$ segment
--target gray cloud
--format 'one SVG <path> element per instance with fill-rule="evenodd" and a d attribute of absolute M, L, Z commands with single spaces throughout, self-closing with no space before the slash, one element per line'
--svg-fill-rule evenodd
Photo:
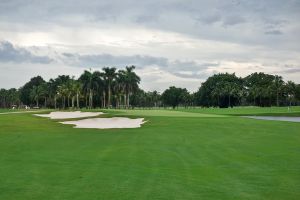
<path fill-rule="evenodd" d="M 182 78 L 202 78 L 207 75 L 204 71 L 209 67 L 214 67 L 219 66 L 219 63 L 198 63 L 195 61 L 183 61 L 177 60 L 173 61 L 163 57 L 156 57 L 144 55 L 121 56 L 108 54 L 88 54 L 82 55 L 80 54 L 62 53 L 60 57 L 61 61 L 68 65 L 70 65 L 88 68 L 86 67 L 100 68 L 106 66 L 114 66 L 120 68 L 130 65 L 136 65 L 139 69 L 151 66 L 155 66 L 163 70 Z M 204 72 L 199 74 L 199 70 L 200 71 Z"/>
<path fill-rule="evenodd" d="M 239 24 L 244 23 L 246 22 L 245 18 L 237 15 L 234 16 L 234 15 L 230 16 L 229 16 L 224 19 L 223 24 L 226 26 L 231 26 Z"/>
<path fill-rule="evenodd" d="M 38 63 L 47 64 L 52 62 L 53 60 L 50 58 L 46 56 L 38 56 L 31 53 L 31 52 L 24 48 L 21 48 L 13 46 L 12 43 L 5 41 L 0 41 L 0 62 L 13 62 L 20 63 L 25 62 L 34 63 Z"/>
<path fill-rule="evenodd" d="M 43 28 L 47 29 L 50 24 L 73 27 L 83 25 L 87 22 L 101 23 L 105 22 L 124 25 L 133 24 L 140 25 L 151 28 L 170 31 L 187 34 L 197 38 L 238 43 L 242 43 L 250 45 L 256 44 L 270 46 L 270 47 L 283 45 L 287 41 L 292 41 L 297 39 L 296 34 L 286 34 L 284 39 L 275 43 L 266 38 L 266 35 L 286 33 L 288 28 L 283 25 L 295 25 L 299 26 L 298 20 L 300 17 L 300 5 L 298 1 L 292 0 L 283 1 L 281 0 L 270 0 L 262 1 L 258 0 L 248 1 L 244 0 L 222 1 L 191 0 L 187 1 L 159 0 L 148 1 L 128 0 L 119 1 L 115 0 L 108 1 L 90 0 L 87 3 L 79 0 L 72 1 L 68 0 L 66 1 L 54 0 L 45 2 L 10 0 L 10 1 L 0 1 L 0 18 L 7 23 L 19 23 L 28 25 L 32 25 L 36 28 Z M 240 29 L 251 34 L 251 38 L 246 34 L 240 34 Z M 195 29 L 195 19 L 198 24 Z M 290 44 L 296 44 L 293 42 L 287 42 Z M 202 21 L 203 25 L 198 23 Z"/>
<path fill-rule="evenodd" d="M 168 64 L 168 60 L 167 58 L 159 57 L 155 57 L 143 55 L 123 56 L 116 56 L 109 54 L 86 54 L 84 55 L 78 54 L 62 53 L 62 58 L 61 56 L 62 61 L 68 64 L 85 67 L 88 66 L 98 67 L 109 66 L 113 66 L 122 67 L 127 65 L 146 66 L 152 65 L 163 66 L 167 66 Z"/>
<path fill-rule="evenodd" d="M 182 78 L 204 78 L 208 76 L 206 71 L 213 70 L 218 71 L 219 63 L 249 62 L 250 70 L 268 71 L 266 67 L 258 68 L 262 62 L 272 67 L 272 62 L 279 62 L 278 66 L 282 66 L 286 63 L 296 64 L 294 68 L 283 68 L 282 72 L 287 74 L 300 73 L 298 68 L 300 47 L 299 43 L 300 27 L 300 4 L 298 0 L 250 0 L 232 0 L 228 1 L 214 0 L 189 0 L 185 1 L 173 0 L 154 0 L 150 1 L 128 0 L 112 0 L 108 1 L 100 0 L 53 0 L 49 1 L 27 0 L 6 0 L 0 2 L 0 40 L 6 39 L 13 42 L 16 46 L 8 42 L 0 42 L 0 66 L 4 72 L 4 65 L 23 63 L 60 64 L 75 70 L 82 70 L 78 67 L 96 67 L 111 66 L 122 67 L 133 64 L 141 68 L 155 67 Z M 29 45 L 48 45 L 54 49 L 41 55 L 39 49 L 19 47 L 25 43 Z M 124 34 L 128 31 L 132 35 Z M 53 43 L 60 43 L 59 47 Z M 240 70 L 236 66 L 233 70 Z"/>
<path fill-rule="evenodd" d="M 283 33 L 279 30 L 268 30 L 270 31 L 266 31 L 265 34 L 270 35 L 282 35 Z"/>
<path fill-rule="evenodd" d="M 290 74 L 297 73 L 299 73 L 300 71 L 300 66 L 292 65 L 285 65 L 281 68 L 283 68 L 283 72 Z"/>

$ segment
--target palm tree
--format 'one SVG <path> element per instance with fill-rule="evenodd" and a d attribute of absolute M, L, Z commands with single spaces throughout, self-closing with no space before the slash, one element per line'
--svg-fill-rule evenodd
<path fill-rule="evenodd" d="M 85 70 L 83 74 L 79 77 L 79 80 L 82 84 L 83 90 L 85 94 L 86 98 L 86 106 L 89 107 L 91 106 L 91 100 L 92 96 L 91 83 L 92 75 L 91 70 L 89 71 Z"/>
<path fill-rule="evenodd" d="M 115 81 L 114 88 L 116 99 L 116 107 L 120 108 L 120 107 L 122 103 L 122 96 L 124 95 L 125 91 L 125 82 L 126 84 L 125 80 L 126 76 L 125 78 L 125 71 L 123 70 L 119 70 L 117 74 L 116 80 Z M 124 103 L 125 105 L 125 100 Z"/>
<path fill-rule="evenodd" d="M 86 106 L 87 104 L 87 100 L 88 98 L 88 107 L 91 108 L 93 107 L 93 101 L 94 91 L 96 91 L 99 87 L 99 83 L 101 82 L 100 77 L 100 72 L 96 71 L 97 72 L 92 73 L 90 69 L 90 71 L 85 70 L 83 74 L 80 76 L 79 80 L 82 84 L 82 89 L 83 89 L 85 93 L 87 98 L 86 97 Z"/>
<path fill-rule="evenodd" d="M 72 79 L 69 80 L 66 85 L 67 85 L 67 91 L 68 89 L 67 93 L 68 99 L 71 98 L 71 104 L 73 110 L 75 106 L 75 99 L 77 102 L 77 108 L 79 108 L 79 96 L 81 92 L 81 83 L 78 81 L 74 79 L 74 77 L 72 77 Z M 69 104 L 68 105 L 69 107 Z"/>
<path fill-rule="evenodd" d="M 279 93 L 283 86 L 284 82 L 285 81 L 283 81 L 281 76 L 277 76 L 277 74 L 274 78 L 273 85 L 276 91 L 276 105 L 279 106 Z"/>
<path fill-rule="evenodd" d="M 31 99 L 35 101 L 36 103 L 36 107 L 40 106 L 39 105 L 39 99 L 44 95 L 46 91 L 44 90 L 43 85 L 38 85 L 40 86 L 33 86 L 33 87 L 30 92 L 30 95 Z"/>
<path fill-rule="evenodd" d="M 107 107 L 110 108 L 111 104 L 111 90 L 112 82 L 115 81 L 115 80 L 117 76 L 116 69 L 115 67 L 109 68 L 110 67 L 106 67 L 104 68 L 103 69 L 104 72 L 103 77 L 104 75 L 104 80 L 105 80 L 107 84 L 108 94 Z"/>
<path fill-rule="evenodd" d="M 68 88 L 67 84 L 63 84 L 59 86 L 58 85 L 57 95 L 61 97 L 62 99 L 62 105 L 63 109 L 65 109 L 66 99 L 67 95 L 68 97 L 68 92 L 69 88 Z"/>
<path fill-rule="evenodd" d="M 131 67 L 126 66 L 125 73 L 125 85 L 127 94 L 127 98 L 126 102 L 127 104 L 127 108 L 129 107 L 130 103 L 130 95 L 132 95 L 132 93 L 138 89 L 138 85 L 140 82 L 140 77 L 133 71 L 135 68 L 135 66 L 129 66 Z"/>
<path fill-rule="evenodd" d="M 158 102 L 160 98 L 160 96 L 159 92 L 158 92 L 155 90 L 154 90 L 151 95 L 152 96 L 153 104 L 154 102 L 154 107 L 157 107 L 158 106 Z"/>
<path fill-rule="evenodd" d="M 211 94 L 213 98 L 217 98 L 217 103 L 219 107 L 220 105 L 220 101 L 221 91 L 219 87 L 216 87 L 212 90 Z"/>
<path fill-rule="evenodd" d="M 7 107 L 7 101 L 8 91 L 7 90 L 2 88 L 0 91 L 0 98 L 1 102 L 0 107 L 4 108 Z"/>
<path fill-rule="evenodd" d="M 47 107 L 47 98 L 49 98 L 49 91 L 48 93 L 49 89 L 49 85 L 46 83 L 41 84 L 39 87 L 41 87 L 42 93 L 41 97 L 45 98 L 44 99 L 44 107 Z"/>
<path fill-rule="evenodd" d="M 80 106 L 79 105 L 79 99 L 81 92 L 82 88 L 82 84 L 78 81 L 75 81 L 73 87 L 73 89 L 76 95 L 77 108 L 78 110 Z"/>
<path fill-rule="evenodd" d="M 293 100 L 294 102 L 296 88 L 296 84 L 294 82 L 290 81 L 288 81 L 285 86 L 285 90 L 288 97 L 289 102 L 289 106 L 291 106 L 292 102 Z"/>

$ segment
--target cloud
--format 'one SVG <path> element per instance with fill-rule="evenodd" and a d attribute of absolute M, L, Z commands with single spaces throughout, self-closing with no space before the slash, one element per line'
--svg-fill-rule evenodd
<path fill-rule="evenodd" d="M 283 72 L 289 74 L 300 73 L 300 66 L 292 65 L 285 65 L 281 68 L 283 68 Z"/>
<path fill-rule="evenodd" d="M 212 14 L 210 15 L 206 15 L 196 18 L 196 20 L 198 20 L 204 23 L 205 24 L 209 24 L 207 25 L 211 24 L 221 21 L 221 16 L 217 14 Z"/>
<path fill-rule="evenodd" d="M 244 23 L 246 22 L 245 18 L 237 15 L 234 16 L 234 15 L 230 16 L 227 16 L 223 21 L 224 26 L 233 26 L 239 24 Z"/>
<path fill-rule="evenodd" d="M 148 80 L 144 73 L 156 72 L 150 75 L 147 88 L 151 88 L 151 84 L 159 87 L 163 77 L 157 78 L 159 74 L 170 77 L 163 82 L 171 86 L 174 80 L 179 84 L 185 82 L 187 86 L 190 78 L 193 84 L 206 78 L 214 72 L 237 72 L 243 75 L 255 71 L 271 72 L 277 70 L 279 74 L 295 80 L 299 80 L 298 65 L 300 61 L 299 55 L 300 49 L 299 43 L 300 27 L 300 3 L 296 0 L 251 0 L 232 0 L 228 1 L 212 0 L 190 0 L 186 1 L 172 0 L 154 0 L 150 1 L 128 0 L 89 0 L 85 1 L 77 0 L 54 0 L 43 2 L 28 0 L 0 1 L 0 40 L 5 40 L 14 43 L 0 42 L 0 74 L 4 72 L 10 64 L 24 68 L 34 63 L 41 66 L 40 72 L 46 67 L 53 70 L 54 66 L 64 66 L 71 68 L 79 71 L 83 68 L 110 66 L 122 67 L 132 64 L 137 66 L 143 79 Z M 293 69 L 282 68 L 287 63 L 294 65 Z M 36 65 L 34 69 L 28 68 L 33 74 L 39 69 Z M 283 70 L 288 70 L 295 73 L 289 73 Z"/>
<path fill-rule="evenodd" d="M 67 64 L 69 64 L 83 67 L 90 66 L 96 67 L 111 66 L 123 67 L 128 65 L 145 66 L 153 65 L 160 66 L 167 66 L 168 64 L 168 59 L 161 57 L 155 57 L 143 55 L 124 56 L 120 55 L 102 54 L 84 54 L 86 55 L 78 54 L 66 53 L 62 53 L 61 60 Z"/>
<path fill-rule="evenodd" d="M 282 35 L 283 33 L 279 30 L 268 30 L 270 31 L 266 31 L 265 34 L 270 35 Z"/>
<path fill-rule="evenodd" d="M 122 55 L 100 54 L 89 54 L 81 55 L 83 54 L 62 53 L 59 58 L 62 62 L 66 64 L 80 67 L 84 67 L 101 68 L 105 66 L 113 66 L 119 68 L 126 66 L 133 65 L 137 66 L 139 69 L 146 68 L 150 66 L 155 67 L 168 72 L 179 77 L 188 78 L 204 78 L 206 75 L 205 70 L 211 67 L 215 67 L 219 66 L 219 63 L 213 63 L 199 62 L 192 60 L 191 61 L 173 60 L 163 57 L 158 57 L 143 55 L 138 55 L 126 56 Z"/>
<path fill-rule="evenodd" d="M 24 48 L 21 48 L 13 46 L 12 43 L 11 43 L 7 41 L 0 41 L 0 62 L 12 62 L 21 63 L 25 62 L 34 63 L 38 63 L 47 64 L 52 62 L 53 60 L 50 58 L 46 56 L 38 56 L 31 53 L 31 52 Z"/>

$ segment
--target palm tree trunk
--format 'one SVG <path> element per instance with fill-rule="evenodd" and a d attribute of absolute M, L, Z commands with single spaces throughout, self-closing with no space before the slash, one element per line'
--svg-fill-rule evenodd
<path fill-rule="evenodd" d="M 106 105 L 106 94 L 104 90 L 103 92 L 103 106 L 105 109 Z"/>
<path fill-rule="evenodd" d="M 89 104 L 90 110 L 93 106 L 93 93 L 92 89 L 90 89 L 89 100 Z"/>
<path fill-rule="evenodd" d="M 68 107 L 70 107 L 70 101 L 69 103 L 70 97 L 70 95 L 68 95 L 67 100 Z"/>
<path fill-rule="evenodd" d="M 279 92 L 277 90 L 276 97 L 276 102 L 278 108 L 279 106 Z"/>
<path fill-rule="evenodd" d="M 55 110 L 57 107 L 56 100 L 56 96 L 54 96 L 54 106 Z"/>
<path fill-rule="evenodd" d="M 107 104 L 108 108 L 111 106 L 111 88 L 109 83 L 108 85 L 108 106 Z"/>
<path fill-rule="evenodd" d="M 74 109 L 75 105 L 75 96 L 73 96 L 72 99 L 72 109 Z"/>
<path fill-rule="evenodd" d="M 259 97 L 260 106 L 262 106 L 261 99 L 261 94 Z"/>
<path fill-rule="evenodd" d="M 85 99 L 86 109 L 88 106 L 88 94 L 85 95 Z"/>
<path fill-rule="evenodd" d="M 79 96 L 78 91 L 76 95 L 77 105 L 77 109 L 79 109 Z"/>
<path fill-rule="evenodd" d="M 120 107 L 119 106 L 119 99 L 117 94 L 115 100 L 116 98 L 116 108 Z"/>
<path fill-rule="evenodd" d="M 39 105 L 39 101 L 37 97 L 36 102 L 36 107 L 40 106 Z"/>
<path fill-rule="evenodd" d="M 127 108 L 129 108 L 129 107 L 130 103 L 129 105 L 130 101 L 129 103 L 130 99 L 130 94 L 128 92 L 127 99 Z"/>
<path fill-rule="evenodd" d="M 127 94 L 125 92 L 124 97 L 124 105 L 127 109 Z"/>

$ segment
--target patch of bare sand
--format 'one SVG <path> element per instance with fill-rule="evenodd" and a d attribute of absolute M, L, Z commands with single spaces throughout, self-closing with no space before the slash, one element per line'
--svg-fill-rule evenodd
<path fill-rule="evenodd" d="M 70 112 L 66 112 L 54 111 L 56 112 L 52 112 L 49 114 L 35 114 L 35 116 L 43 117 L 47 117 L 51 119 L 66 119 L 77 118 L 92 117 L 97 116 L 105 113 L 101 112 L 84 112 L 78 111 Z"/>
<path fill-rule="evenodd" d="M 63 124 L 68 124 L 75 125 L 75 128 L 90 128 L 103 129 L 122 128 L 137 128 L 141 127 L 142 124 L 145 123 L 143 118 L 132 119 L 123 117 L 115 117 L 111 118 L 96 118 L 86 119 L 75 121 L 73 121 L 59 122 Z"/>

